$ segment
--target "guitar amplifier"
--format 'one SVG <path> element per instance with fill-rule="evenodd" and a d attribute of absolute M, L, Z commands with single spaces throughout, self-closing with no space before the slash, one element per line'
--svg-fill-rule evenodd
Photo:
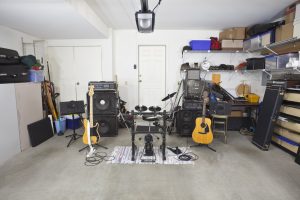
<path fill-rule="evenodd" d="M 182 104 L 183 109 L 192 110 L 202 110 L 203 101 L 202 103 L 202 101 L 194 100 L 184 100 L 183 105 Z"/>
<path fill-rule="evenodd" d="M 94 90 L 97 91 L 113 90 L 117 90 L 117 83 L 112 81 L 92 81 L 87 85 L 91 86 L 89 85 L 94 85 Z"/>

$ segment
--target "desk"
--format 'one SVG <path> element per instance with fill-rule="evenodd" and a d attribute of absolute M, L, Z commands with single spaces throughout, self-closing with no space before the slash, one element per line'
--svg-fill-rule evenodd
<path fill-rule="evenodd" d="M 256 122 L 258 118 L 258 113 L 259 103 L 251 103 L 247 102 L 231 101 L 232 105 L 231 110 L 234 111 L 240 111 L 248 113 L 246 117 L 242 116 L 229 116 L 228 129 L 231 130 L 235 130 L 239 131 L 241 127 L 246 127 L 248 128 L 253 125 L 256 126 Z M 252 114 L 254 110 L 255 114 L 254 117 L 251 116 L 253 116 Z M 252 123 L 253 121 L 254 118 L 254 123 Z"/>

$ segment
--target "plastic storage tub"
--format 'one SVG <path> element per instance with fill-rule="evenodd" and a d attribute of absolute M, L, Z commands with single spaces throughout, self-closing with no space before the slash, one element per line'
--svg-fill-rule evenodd
<path fill-rule="evenodd" d="M 72 119 L 72 115 L 65 116 L 66 118 L 66 123 L 67 129 L 73 129 L 74 126 L 74 129 L 77 129 L 81 127 L 81 123 L 80 118 L 78 115 L 74 115 L 74 120 Z"/>
<path fill-rule="evenodd" d="M 265 59 L 265 69 L 269 70 L 276 69 L 277 69 L 277 56 L 271 55 L 270 56 L 266 56 Z"/>
<path fill-rule="evenodd" d="M 277 68 L 280 69 L 289 67 L 287 65 L 290 61 L 292 64 L 293 60 L 295 61 L 299 61 L 299 53 L 287 53 L 289 54 L 285 54 L 277 56 Z"/>
<path fill-rule="evenodd" d="M 40 82 L 44 81 L 44 71 L 42 70 L 30 70 L 30 81 L 33 82 Z"/>
<path fill-rule="evenodd" d="M 265 58 L 250 58 L 246 59 L 247 63 L 247 70 L 265 69 Z"/>
<path fill-rule="evenodd" d="M 191 40 L 189 44 L 191 45 L 189 46 L 193 49 L 191 50 L 210 50 L 211 44 L 211 40 Z"/>

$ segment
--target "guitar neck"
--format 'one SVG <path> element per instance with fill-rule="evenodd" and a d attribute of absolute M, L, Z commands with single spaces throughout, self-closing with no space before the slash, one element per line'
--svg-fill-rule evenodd
<path fill-rule="evenodd" d="M 90 120 L 90 128 L 94 127 L 93 126 L 93 95 L 90 95 L 90 100 L 89 98 L 90 104 L 90 108 L 89 106 L 90 114 L 89 118 Z"/>
<path fill-rule="evenodd" d="M 202 122 L 206 121 L 205 120 L 206 114 L 206 102 L 204 99 L 203 103 L 202 116 Z"/>

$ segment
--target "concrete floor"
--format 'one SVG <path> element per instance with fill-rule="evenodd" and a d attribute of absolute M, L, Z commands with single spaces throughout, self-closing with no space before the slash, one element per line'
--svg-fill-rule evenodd
<path fill-rule="evenodd" d="M 87 199 L 98 200 L 102 199 L 113 200 L 118 199 L 123 200 L 164 199 L 181 200 L 206 199 L 251 200 L 255 199 L 262 200 L 285 200 L 300 199 L 300 166 L 294 163 L 294 158 L 276 147 L 271 147 L 270 151 L 266 152 L 261 151 L 251 144 L 249 137 L 240 135 L 236 132 L 229 132 L 228 145 L 223 144 L 220 138 L 215 139 L 212 146 L 216 149 L 217 154 L 204 147 L 192 149 L 199 156 L 199 160 L 193 165 L 123 165 L 102 163 L 94 167 L 84 167 L 85 152 L 79 153 L 78 149 L 83 146 L 80 139 L 69 148 L 65 148 L 68 141 L 65 137 L 57 136 L 37 147 L 29 149 L 19 154 L 0 167 L 0 199 L 10 200 L 61 199 Z M 110 152 L 117 145 L 130 145 L 130 136 L 126 130 L 121 130 L 118 137 L 112 138 L 104 138 L 102 144 L 110 148 L 105 152 Z M 187 141 L 192 144 L 191 139 L 174 136 L 168 137 L 167 143 L 171 146 L 185 146 Z"/>

